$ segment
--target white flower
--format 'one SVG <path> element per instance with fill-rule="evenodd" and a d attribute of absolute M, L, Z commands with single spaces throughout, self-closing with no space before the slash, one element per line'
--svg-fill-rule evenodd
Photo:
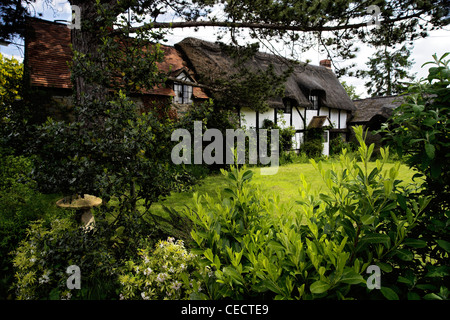
<path fill-rule="evenodd" d="M 61 296 L 61 300 L 70 300 L 72 296 L 70 291 L 68 291 L 65 296 L 63 295 Z"/>
<path fill-rule="evenodd" d="M 179 290 L 180 286 L 181 288 L 182 283 L 178 281 L 174 281 L 176 282 L 173 282 L 171 288 L 175 290 Z"/>
<path fill-rule="evenodd" d="M 50 279 L 49 278 L 48 274 L 44 274 L 39 280 L 39 283 L 42 284 L 49 282 Z"/>
<path fill-rule="evenodd" d="M 151 274 L 153 270 L 149 267 L 146 269 L 145 269 L 143 273 L 145 274 L 143 275 L 150 275 Z"/>
<path fill-rule="evenodd" d="M 161 283 L 165 281 L 167 277 L 167 274 L 165 273 L 159 273 L 156 279 L 156 281 L 161 282 Z"/>
<path fill-rule="evenodd" d="M 149 263 L 150 261 L 148 257 L 146 255 L 144 258 L 144 263 Z"/>
<path fill-rule="evenodd" d="M 167 241 L 170 243 L 174 243 L 175 239 L 176 238 L 170 237 L 168 237 Z"/>
<path fill-rule="evenodd" d="M 150 298 L 151 297 L 147 296 L 145 292 L 142 292 L 141 295 L 142 299 L 145 300 L 149 300 Z"/>
<path fill-rule="evenodd" d="M 175 271 L 172 266 L 171 268 L 170 266 L 169 273 L 174 273 Z"/>
<path fill-rule="evenodd" d="M 185 264 L 181 264 L 180 266 L 181 270 L 184 270 L 186 268 Z"/>
<path fill-rule="evenodd" d="M 124 300 L 125 299 L 122 293 L 121 295 L 120 293 L 119 298 L 120 300 Z"/>

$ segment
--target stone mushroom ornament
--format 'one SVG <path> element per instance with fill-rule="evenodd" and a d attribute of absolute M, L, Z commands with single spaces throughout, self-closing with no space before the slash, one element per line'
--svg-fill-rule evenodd
<path fill-rule="evenodd" d="M 77 214 L 77 219 L 82 223 L 85 228 L 92 228 L 95 221 L 91 209 L 98 206 L 102 204 L 102 199 L 88 194 L 84 194 L 83 196 L 75 195 L 77 196 L 69 196 L 59 200 L 55 203 L 58 207 L 66 209 L 75 209 Z"/>

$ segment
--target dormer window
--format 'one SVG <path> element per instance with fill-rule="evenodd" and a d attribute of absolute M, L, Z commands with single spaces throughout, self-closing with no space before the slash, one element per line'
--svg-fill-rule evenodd
<path fill-rule="evenodd" d="M 174 86 L 174 91 L 175 93 L 174 102 L 180 104 L 190 104 L 194 101 L 192 100 L 193 92 L 193 87 L 190 85 L 179 83 L 178 84 L 175 79 Z M 194 81 L 185 71 L 181 71 L 176 77 L 176 79 L 178 79 L 182 81 L 191 82 L 193 83 Z"/>
<path fill-rule="evenodd" d="M 286 99 L 284 103 L 284 108 L 283 112 L 286 113 L 290 114 L 292 109 L 292 103 L 290 99 Z"/>
<path fill-rule="evenodd" d="M 319 99 L 318 95 L 315 95 L 313 94 L 309 96 L 309 100 L 311 104 L 311 105 L 308 109 L 314 110 L 318 110 L 319 106 Z"/>
<path fill-rule="evenodd" d="M 184 104 L 190 104 L 194 101 L 192 101 L 192 96 L 193 90 L 192 86 L 186 85 L 184 84 L 174 83 L 174 88 L 175 96 L 174 101 L 175 103 Z"/>

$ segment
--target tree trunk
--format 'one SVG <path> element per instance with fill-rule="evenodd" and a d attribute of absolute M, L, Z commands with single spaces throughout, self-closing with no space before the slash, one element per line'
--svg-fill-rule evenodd
<path fill-rule="evenodd" d="M 385 45 L 384 52 L 384 58 L 386 62 L 386 66 L 387 76 L 386 80 L 387 82 L 387 86 L 386 95 L 388 96 L 392 95 L 392 82 L 391 78 L 392 64 L 392 59 L 387 50 L 387 45 Z"/>
<path fill-rule="evenodd" d="M 73 28 L 71 32 L 72 44 L 73 50 L 87 56 L 89 60 L 93 60 L 97 63 L 101 63 L 98 51 L 100 34 L 99 29 L 104 26 L 95 19 L 97 15 L 95 5 L 95 1 L 88 1 L 72 0 L 70 4 L 76 5 L 80 8 L 81 18 L 80 16 L 81 25 L 81 29 Z M 82 104 L 86 101 L 92 100 L 93 98 L 104 99 L 107 93 L 107 89 L 91 82 L 82 75 L 76 75 L 73 80 L 74 88 L 75 92 L 76 104 Z M 81 64 L 84 62 L 74 60 L 74 64 Z"/>

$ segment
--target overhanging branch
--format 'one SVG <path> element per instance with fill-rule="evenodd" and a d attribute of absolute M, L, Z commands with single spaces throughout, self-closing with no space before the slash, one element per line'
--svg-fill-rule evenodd
<path fill-rule="evenodd" d="M 143 31 L 153 29 L 164 29 L 188 28 L 211 27 L 245 28 L 255 29 L 276 30 L 307 32 L 315 31 L 316 32 L 333 31 L 357 29 L 367 26 L 367 22 L 352 24 L 348 24 L 332 26 L 314 26 L 294 25 L 290 25 L 271 23 L 238 22 L 216 21 L 186 21 L 184 22 L 153 22 L 147 23 L 141 26 L 128 28 L 121 28 L 114 31 L 114 33 L 122 31 L 133 33 L 139 31 Z M 423 10 L 422 10 L 413 14 L 401 17 L 390 19 L 385 19 L 379 22 L 384 23 L 393 23 L 420 17 L 421 15 L 427 13 Z"/>

